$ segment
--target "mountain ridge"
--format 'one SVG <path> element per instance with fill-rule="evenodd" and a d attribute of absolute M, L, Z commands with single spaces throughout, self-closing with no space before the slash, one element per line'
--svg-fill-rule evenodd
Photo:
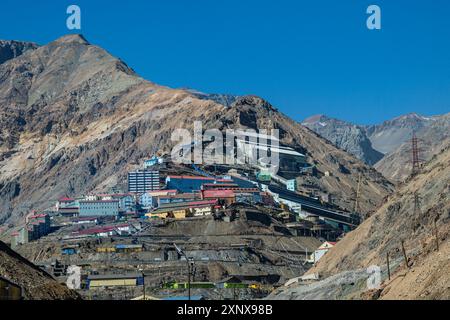
<path fill-rule="evenodd" d="M 360 172 L 363 178 L 361 209 L 366 213 L 373 211 L 392 190 L 393 186 L 377 172 L 281 113 L 267 101 L 254 96 L 239 97 L 228 107 L 209 99 L 201 99 L 188 91 L 160 86 L 138 76 L 124 63 L 99 47 L 87 43 L 78 37 L 71 36 L 55 41 L 0 65 L 0 117 L 1 127 L 0 154 L 0 207 L 2 214 L 0 221 L 14 223 L 30 210 L 48 208 L 59 196 L 81 194 L 113 187 L 125 180 L 127 171 L 135 169 L 136 165 L 158 151 L 169 153 L 175 142 L 171 141 L 171 134 L 175 129 L 185 128 L 193 132 L 193 121 L 202 121 L 204 129 L 215 128 L 222 130 L 236 128 L 279 129 L 282 143 L 304 152 L 322 174 L 306 182 L 315 184 L 325 192 L 335 194 L 339 206 L 352 211 L 357 178 Z M 337 172 L 332 176 L 324 176 L 325 171 Z"/>
<path fill-rule="evenodd" d="M 372 165 L 389 179 L 398 182 L 403 180 L 411 173 L 411 139 L 414 132 L 419 139 L 420 154 L 423 161 L 429 160 L 435 154 L 444 148 L 450 139 L 450 113 L 441 115 L 423 116 L 416 113 L 408 113 L 383 122 L 379 124 L 367 125 L 358 125 L 321 115 L 314 116 L 306 119 L 303 124 L 324 137 L 328 139 L 339 147 L 353 154 L 368 164 Z M 377 155 L 375 159 L 367 156 L 368 152 L 363 152 L 369 150 Z M 362 142 L 368 140 L 365 149 Z M 347 133 L 354 131 L 353 137 Z"/>

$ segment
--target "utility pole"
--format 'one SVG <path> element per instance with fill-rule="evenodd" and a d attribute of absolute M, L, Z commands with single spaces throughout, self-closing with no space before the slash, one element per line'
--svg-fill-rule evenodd
<path fill-rule="evenodd" d="M 404 258 L 406 267 L 409 268 L 409 264 L 408 259 L 406 253 L 406 251 L 404 245 L 404 240 L 402 240 L 401 243 L 402 251 Z"/>
<path fill-rule="evenodd" d="M 434 231 L 435 235 L 436 247 L 437 251 L 439 251 L 439 244 L 438 231 L 436 223 L 437 219 L 437 217 L 433 219 Z"/>
<path fill-rule="evenodd" d="M 190 302 L 191 298 L 191 263 L 194 264 L 194 261 L 189 259 L 183 250 L 174 243 L 175 244 L 173 244 L 178 253 L 185 258 L 187 263 L 188 279 L 188 299 Z"/>
<path fill-rule="evenodd" d="M 362 175 L 360 171 L 358 178 L 358 181 L 356 195 L 355 200 L 354 213 L 357 214 L 359 210 L 359 201 L 360 193 L 361 183 Z"/>
<path fill-rule="evenodd" d="M 391 280 L 390 266 L 389 255 L 389 250 L 386 254 L 387 266 L 388 275 L 388 279 Z"/>
<path fill-rule="evenodd" d="M 144 272 L 142 273 L 143 279 L 143 300 L 146 301 L 146 291 L 145 280 L 145 276 Z"/>

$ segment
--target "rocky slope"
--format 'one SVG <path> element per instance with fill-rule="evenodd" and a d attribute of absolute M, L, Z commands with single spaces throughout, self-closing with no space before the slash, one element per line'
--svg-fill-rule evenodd
<path fill-rule="evenodd" d="M 301 299 L 302 293 L 320 296 L 329 289 L 339 287 L 334 298 L 349 298 L 349 292 L 353 292 L 353 298 L 363 298 L 360 294 L 368 288 L 364 286 L 346 292 L 342 291 L 343 287 L 362 279 L 364 284 L 368 275 L 363 276 L 365 269 L 371 265 L 382 266 L 384 283 L 377 295 L 382 298 L 391 299 L 415 299 L 419 298 L 438 299 L 450 299 L 450 293 L 450 218 L 450 148 L 447 148 L 425 165 L 421 173 L 400 186 L 396 192 L 388 199 L 378 211 L 355 230 L 350 233 L 322 258 L 309 273 L 317 273 L 322 277 L 334 277 L 309 287 L 297 285 L 277 293 L 278 297 L 294 296 Z M 392 277 L 390 281 L 386 279 L 386 253 L 390 254 Z M 410 268 L 406 268 L 401 248 L 403 240 Z M 436 250 L 434 219 L 438 230 L 439 251 Z M 419 196 L 420 203 L 418 211 L 414 209 L 415 197 L 416 192 Z"/>
<path fill-rule="evenodd" d="M 399 146 L 411 139 L 413 132 L 419 133 L 423 129 L 433 124 L 439 117 L 425 117 L 414 113 L 410 113 L 376 125 L 366 126 L 367 135 L 371 141 L 374 148 L 384 154 L 388 154 L 397 150 Z"/>
<path fill-rule="evenodd" d="M 17 57 L 30 50 L 34 50 L 39 47 L 38 46 L 37 44 L 29 42 L 11 41 L 6 41 L 0 40 L 0 64 L 1 64 L 11 59 L 13 59 Z"/>
<path fill-rule="evenodd" d="M 49 275 L 21 256 L 9 248 L 7 245 L 0 241 L 0 276 L 1 276 L 22 287 L 24 298 L 28 300 L 72 300 L 80 298 L 77 293 L 58 283 Z"/>
<path fill-rule="evenodd" d="M 330 118 L 324 115 L 318 115 L 309 118 L 302 122 L 302 124 L 330 141 L 338 147 L 348 152 L 368 164 L 372 165 L 378 162 L 384 155 L 372 147 L 372 143 L 367 136 L 364 128 L 341 120 Z"/>
<path fill-rule="evenodd" d="M 178 128 L 192 129 L 194 120 L 203 121 L 203 129 L 216 128 L 223 130 L 229 128 L 239 128 L 279 129 L 282 142 L 307 154 L 309 161 L 314 162 L 320 172 L 330 171 L 336 173 L 329 177 L 321 175 L 311 181 L 330 193 L 334 193 L 342 207 L 352 209 L 358 174 L 362 173 L 363 181 L 361 209 L 366 212 L 374 210 L 392 190 L 392 185 L 377 172 L 279 112 L 266 101 L 254 96 L 239 97 L 228 107 L 209 99 L 200 99 L 189 91 L 166 88 L 140 78 L 124 63 L 97 46 L 90 44 L 81 36 L 71 34 L 0 65 L 0 134 L 0 221 L 14 222 L 31 209 L 49 208 L 59 196 L 81 194 L 96 190 L 106 190 L 125 180 L 127 171 L 135 168 L 145 158 L 157 151 L 169 152 L 177 141 L 171 141 L 171 133 Z"/>
<path fill-rule="evenodd" d="M 411 139 L 414 132 L 419 139 L 420 157 L 422 161 L 428 161 L 434 155 L 439 152 L 450 143 L 450 114 L 440 116 L 426 117 L 411 113 L 396 118 L 376 125 L 360 126 L 324 116 L 315 116 L 305 120 L 303 124 L 341 148 L 356 156 L 368 164 L 372 165 L 387 178 L 397 182 L 403 181 L 411 172 Z"/>

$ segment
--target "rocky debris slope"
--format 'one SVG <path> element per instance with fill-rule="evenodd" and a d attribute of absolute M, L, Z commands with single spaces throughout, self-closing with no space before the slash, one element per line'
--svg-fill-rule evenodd
<path fill-rule="evenodd" d="M 80 298 L 77 293 L 58 283 L 48 274 L 12 250 L 4 243 L 0 241 L 0 276 L 5 278 L 14 283 L 22 287 L 24 298 L 28 300 L 72 300 Z"/>
<path fill-rule="evenodd" d="M 359 159 L 370 165 L 377 163 L 384 155 L 380 152 L 374 149 L 371 142 L 367 136 L 364 128 L 341 120 L 330 118 L 324 115 L 317 115 L 309 118 L 302 122 L 302 124 L 333 143 L 333 144 L 355 156 Z"/>
<path fill-rule="evenodd" d="M 279 129 L 282 143 L 291 146 L 307 155 L 310 162 L 316 164 L 319 174 L 312 182 L 327 192 L 335 194 L 343 208 L 352 209 L 359 172 L 363 175 L 362 201 L 361 208 L 367 212 L 375 209 L 392 190 L 392 185 L 377 172 L 281 113 L 261 98 L 251 96 L 239 97 L 228 107 L 209 99 L 200 99 L 189 91 L 172 89 L 157 85 L 139 77 L 123 62 L 78 35 L 69 35 L 61 38 L 49 44 L 0 65 L 0 221 L 17 222 L 28 210 L 49 208 L 62 195 L 72 196 L 111 188 L 125 180 L 127 171 L 137 168 L 143 160 L 158 151 L 170 153 L 171 149 L 178 141 L 171 141 L 171 134 L 175 129 L 185 128 L 193 132 L 193 121 L 202 121 L 204 130 L 214 128 L 221 130 L 237 128 Z M 324 176 L 325 171 L 336 172 L 331 176 Z"/>
<path fill-rule="evenodd" d="M 38 45 L 34 43 L 28 42 L 12 41 L 8 41 L 0 40 L 0 64 L 1 64 L 7 61 L 15 58 L 21 55 L 30 50 L 34 50 L 38 48 Z"/>
<path fill-rule="evenodd" d="M 307 273 L 311 274 L 316 273 L 325 278 L 347 272 L 356 272 L 360 269 L 365 269 L 371 265 L 386 266 L 386 254 L 389 253 L 391 261 L 403 261 L 404 257 L 402 253 L 401 242 L 403 241 L 410 269 L 404 263 L 400 263 L 397 268 L 392 268 L 393 274 L 391 281 L 385 280 L 378 295 L 382 298 L 390 299 L 395 298 L 403 298 L 450 299 L 450 293 L 450 245 L 449 241 L 450 229 L 450 148 L 435 156 L 423 169 L 422 173 L 410 179 L 393 194 L 378 211 L 355 230 L 350 233 L 322 258 L 315 267 Z M 286 290 L 283 294 L 288 295 L 294 292 L 300 293 L 307 289 L 298 285 Z M 438 231 L 439 251 L 436 250 L 434 220 Z M 419 209 L 415 210 L 415 193 L 419 196 Z M 325 285 L 323 290 L 328 289 Z"/>

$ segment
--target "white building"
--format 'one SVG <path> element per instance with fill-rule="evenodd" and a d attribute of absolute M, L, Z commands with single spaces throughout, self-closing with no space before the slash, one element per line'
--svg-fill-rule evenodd
<path fill-rule="evenodd" d="M 325 241 L 321 246 L 314 251 L 311 256 L 309 262 L 316 263 L 332 248 L 336 245 L 336 242 L 333 242 Z"/>

